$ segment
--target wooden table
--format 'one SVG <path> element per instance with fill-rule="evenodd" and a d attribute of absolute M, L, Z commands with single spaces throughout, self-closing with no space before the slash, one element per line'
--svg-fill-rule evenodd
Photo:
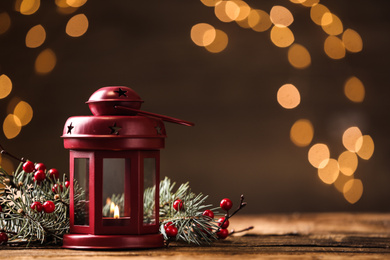
<path fill-rule="evenodd" d="M 355 260 L 364 259 L 390 259 L 390 213 L 383 214 L 371 213 L 358 214 L 346 213 L 332 213 L 310 214 L 299 214 L 236 216 L 231 219 L 230 227 L 239 230 L 251 226 L 255 226 L 252 230 L 242 234 L 237 234 L 225 240 L 216 242 L 209 246 L 199 247 L 181 243 L 173 243 L 167 248 L 148 250 L 122 251 L 100 251 L 70 250 L 58 248 L 36 248 L 32 249 L 20 248 L 1 247 L 0 259 L 73 259 L 124 259 L 130 257 L 134 259 L 224 259 L 339 259 L 349 258 Z"/>

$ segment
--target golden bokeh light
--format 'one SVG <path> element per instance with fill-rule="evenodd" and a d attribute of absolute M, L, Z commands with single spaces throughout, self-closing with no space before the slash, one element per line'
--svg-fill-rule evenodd
<path fill-rule="evenodd" d="M 54 52 L 50 49 L 45 49 L 40 53 L 36 59 L 35 64 L 35 70 L 37 74 L 46 74 L 51 72 L 54 68 L 56 64 L 56 56 Z"/>
<path fill-rule="evenodd" d="M 327 164 L 330 158 L 330 153 L 329 149 L 327 145 L 322 143 L 316 143 L 318 144 L 314 144 L 309 150 L 308 155 L 308 159 L 310 163 L 313 167 L 318 168 Z"/>
<path fill-rule="evenodd" d="M 354 177 L 352 174 L 351 176 L 347 176 L 343 174 L 339 174 L 339 175 L 337 179 L 333 184 L 336 189 L 341 193 L 345 192 L 344 191 L 344 186 L 349 180 L 354 179 Z"/>
<path fill-rule="evenodd" d="M 215 30 L 215 34 L 216 33 L 214 41 L 210 44 L 204 47 L 210 52 L 213 53 L 218 53 L 222 51 L 227 47 L 228 43 L 228 37 L 226 33 L 220 30 Z"/>
<path fill-rule="evenodd" d="M 67 5 L 69 5 L 71 7 L 75 7 L 77 8 L 82 6 L 88 1 L 86 0 L 66 0 Z"/>
<path fill-rule="evenodd" d="M 319 0 L 308 0 L 304 1 L 301 3 L 303 6 L 310 7 L 317 5 L 319 2 Z"/>
<path fill-rule="evenodd" d="M 236 20 L 238 17 L 240 13 L 240 6 L 235 2 L 237 1 L 226 1 L 225 10 L 226 15 L 232 20 Z M 241 19 L 241 20 L 245 19 L 245 17 Z"/>
<path fill-rule="evenodd" d="M 43 26 L 39 24 L 33 27 L 28 31 L 25 39 L 25 43 L 27 47 L 32 48 L 36 48 L 42 45 L 44 42 L 46 38 L 46 32 Z"/>
<path fill-rule="evenodd" d="M 204 47 L 210 45 L 215 40 L 216 36 L 216 30 L 212 25 L 205 23 L 200 23 L 195 25 L 194 25 L 191 30 L 190 35 L 192 40 L 196 45 Z"/>
<path fill-rule="evenodd" d="M 7 12 L 4 12 L 0 13 L 0 35 L 5 33 L 6 32 L 7 32 L 11 25 L 11 20 L 9 14 Z"/>
<path fill-rule="evenodd" d="M 352 179 L 348 181 L 347 181 L 345 185 L 344 184 L 343 193 L 344 197 L 349 203 L 353 204 L 360 200 L 361 197 L 363 193 L 363 184 L 361 180 L 357 179 Z"/>
<path fill-rule="evenodd" d="M 324 46 L 324 50 L 327 55 L 332 59 L 341 59 L 345 57 L 346 53 L 346 51 L 343 43 L 340 39 L 335 36 L 328 36 L 325 41 Z"/>
<path fill-rule="evenodd" d="M 20 133 L 21 129 L 21 123 L 18 117 L 12 114 L 9 114 L 5 119 L 3 123 L 3 132 L 7 139 L 11 139 L 14 138 Z"/>
<path fill-rule="evenodd" d="M 259 32 L 263 32 L 267 30 L 272 26 L 272 21 L 271 23 L 270 16 L 265 11 L 257 9 L 252 9 L 249 14 L 248 17 L 248 23 L 251 28 L 255 31 Z"/>
<path fill-rule="evenodd" d="M 363 159 L 367 160 L 371 158 L 374 152 L 374 142 L 370 135 L 365 135 L 360 137 L 359 137 L 357 141 L 356 142 L 356 150 L 359 157 Z"/>
<path fill-rule="evenodd" d="M 21 14 L 26 15 L 30 15 L 35 13 L 39 9 L 40 5 L 40 0 L 23 0 L 20 5 L 19 10 Z"/>
<path fill-rule="evenodd" d="M 348 128 L 343 134 L 342 138 L 342 142 L 345 148 L 349 151 L 354 152 L 358 151 L 361 147 L 362 146 L 357 146 L 357 142 L 360 137 L 362 137 L 362 134 L 359 128 L 355 126 Z"/>
<path fill-rule="evenodd" d="M 235 1 L 239 8 L 239 15 L 236 17 L 235 21 L 241 21 L 245 19 L 249 16 L 251 9 L 249 5 L 246 2 L 242 1 Z"/>
<path fill-rule="evenodd" d="M 361 36 L 355 31 L 351 29 L 346 29 L 343 34 L 342 36 L 342 40 L 345 46 L 346 50 L 351 52 L 356 53 L 362 51 L 363 47 L 363 42 Z"/>
<path fill-rule="evenodd" d="M 344 93 L 347 98 L 353 102 L 359 103 L 363 101 L 365 96 L 365 88 L 363 84 L 358 78 L 353 76 L 354 77 L 350 77 L 346 82 L 344 86 Z"/>
<path fill-rule="evenodd" d="M 69 19 L 69 20 L 66 26 L 66 32 L 69 36 L 74 37 L 79 37 L 85 34 L 88 29 L 89 23 L 87 17 L 83 14 L 78 14 Z"/>
<path fill-rule="evenodd" d="M 291 30 L 287 27 L 283 27 L 273 26 L 271 30 L 271 35 L 270 33 L 271 40 L 277 47 L 281 47 L 282 48 L 290 46 L 294 41 L 295 40 L 294 35 Z"/>
<path fill-rule="evenodd" d="M 339 156 L 338 161 L 339 167 L 341 172 L 345 175 L 348 176 L 352 176 L 355 172 L 357 168 L 358 164 L 358 158 L 355 152 L 345 151 Z"/>
<path fill-rule="evenodd" d="M 270 14 L 270 18 L 273 24 L 278 27 L 286 27 L 292 24 L 294 20 L 294 18 L 291 12 L 286 8 L 285 7 L 276 5 L 271 8 Z"/>
<path fill-rule="evenodd" d="M 61 14 L 70 14 L 76 11 L 77 9 L 77 7 L 71 7 L 67 2 L 67 0 L 55 0 L 55 4 L 57 5 L 57 11 Z"/>
<path fill-rule="evenodd" d="M 12 82 L 10 78 L 7 75 L 3 74 L 0 77 L 0 99 L 2 99 L 6 97 L 11 93 L 12 89 Z"/>
<path fill-rule="evenodd" d="M 313 138 L 314 134 L 314 129 L 312 124 L 309 120 L 305 119 L 300 119 L 295 122 L 291 128 L 290 133 L 290 138 L 293 143 L 297 146 L 299 147 L 303 147 L 308 146 L 311 142 Z"/>
<path fill-rule="evenodd" d="M 222 0 L 201 0 L 202 3 L 206 6 L 210 7 L 214 7 L 217 3 L 221 1 Z"/>
<path fill-rule="evenodd" d="M 284 85 L 280 87 L 277 93 L 277 100 L 280 105 L 284 108 L 288 109 L 292 109 L 296 107 L 300 104 L 301 99 L 299 91 L 294 85 L 290 84 L 284 84 Z"/>
<path fill-rule="evenodd" d="M 317 5 L 313 5 L 310 10 L 310 16 L 313 22 L 318 25 L 321 26 L 323 21 L 323 17 L 326 13 L 330 13 L 329 9 L 325 6 L 321 4 L 315 4 Z"/>
<path fill-rule="evenodd" d="M 217 2 L 214 8 L 214 12 L 216 16 L 220 21 L 225 22 L 231 22 L 235 19 L 230 17 L 229 16 L 227 12 L 227 9 L 228 3 L 232 2 L 230 1 L 220 1 L 218 2 Z M 238 12 L 237 15 L 238 17 Z"/>
<path fill-rule="evenodd" d="M 303 46 L 295 43 L 289 47 L 288 54 L 288 60 L 290 64 L 294 67 L 298 69 L 303 69 L 308 67 L 311 63 L 311 58 L 310 54 L 307 49 Z"/>
<path fill-rule="evenodd" d="M 14 115 L 19 118 L 20 122 L 21 122 L 21 126 L 24 126 L 28 124 L 31 120 L 33 116 L 33 110 L 31 106 L 26 102 L 24 101 L 20 101 L 16 106 L 14 110 Z"/>
<path fill-rule="evenodd" d="M 14 110 L 17 104 L 21 101 L 22 101 L 19 97 L 15 96 L 12 96 L 12 97 L 9 101 L 7 105 L 7 109 L 6 110 L 7 114 L 13 114 L 14 112 Z"/>
<path fill-rule="evenodd" d="M 339 175 L 339 166 L 337 160 L 330 158 L 327 163 L 320 163 L 322 164 L 318 170 L 318 175 L 321 180 L 322 181 L 327 184 L 333 184 L 337 179 Z"/>
<path fill-rule="evenodd" d="M 322 18 L 321 25 L 323 30 L 329 35 L 338 35 L 342 33 L 343 33 L 343 25 L 340 19 L 335 14 L 329 13 L 325 13 Z"/>

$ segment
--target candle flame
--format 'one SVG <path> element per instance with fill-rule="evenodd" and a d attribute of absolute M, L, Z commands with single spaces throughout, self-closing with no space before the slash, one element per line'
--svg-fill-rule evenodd
<path fill-rule="evenodd" d="M 114 211 L 114 219 L 119 219 L 119 214 L 120 216 L 119 209 L 119 208 L 116 204 Z"/>
<path fill-rule="evenodd" d="M 115 204 L 112 202 L 111 201 L 110 208 L 110 214 L 113 214 L 115 209 Z"/>

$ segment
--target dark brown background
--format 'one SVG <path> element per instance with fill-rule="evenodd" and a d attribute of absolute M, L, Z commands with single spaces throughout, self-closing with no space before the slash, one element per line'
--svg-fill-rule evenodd
<path fill-rule="evenodd" d="M 338 61 L 331 60 L 323 53 L 323 43 L 327 35 L 310 20 L 308 8 L 285 1 L 247 1 L 251 6 L 268 12 L 273 5 L 282 5 L 290 9 L 296 19 L 290 27 L 295 35 L 296 42 L 305 45 L 312 56 L 312 65 L 304 70 L 293 69 L 287 61 L 287 49 L 275 47 L 269 39 L 269 31 L 261 33 L 241 28 L 236 23 L 223 23 L 216 18 L 212 8 L 206 7 L 199 1 L 123 1 L 89 1 L 75 13 L 85 13 L 89 20 L 89 30 L 80 38 L 71 38 L 65 34 L 65 26 L 71 15 L 57 14 L 54 1 L 42 1 L 40 10 L 32 16 L 24 16 L 12 10 L 12 1 L 1 1 L 0 8 L 11 14 L 12 26 L 10 31 L 0 37 L 0 73 L 9 75 L 15 86 L 10 96 L 0 101 L 0 120 L 5 119 L 7 103 L 16 96 L 31 104 L 34 110 L 34 118 L 15 139 L 7 140 L 1 132 L 0 141 L 10 151 L 35 161 L 43 161 L 50 167 L 56 167 L 62 172 L 68 172 L 68 152 L 63 147 L 61 136 L 64 123 L 69 116 L 90 114 L 85 102 L 96 89 L 110 85 L 124 85 L 133 88 L 146 101 L 143 106 L 144 110 L 173 116 L 195 122 L 196 126 L 192 128 L 166 123 L 168 137 L 162 154 L 161 175 L 170 177 L 179 183 L 189 181 L 194 191 L 211 195 L 209 202 L 215 204 L 225 196 L 237 201 L 243 192 L 249 205 L 246 213 L 313 211 L 388 211 L 390 199 L 389 144 L 389 49 L 390 43 L 387 1 L 320 1 L 343 20 L 345 28 L 355 29 L 363 37 L 364 47 L 361 53 L 347 55 L 345 59 Z M 363 181 L 364 189 L 363 198 L 351 206 L 334 187 L 322 183 L 307 159 L 308 148 L 298 148 L 289 140 L 289 131 L 292 124 L 300 118 L 311 119 L 315 129 L 314 143 L 323 142 L 329 145 L 332 157 L 336 158 L 344 149 L 341 142 L 342 133 L 349 126 L 358 125 L 364 134 L 371 135 L 375 143 L 374 156 L 368 161 L 360 160 L 355 177 Z M 220 54 L 213 54 L 194 44 L 190 38 L 191 26 L 201 22 L 206 22 L 226 32 L 229 38 L 228 48 Z M 284 83 L 292 83 L 300 90 L 302 102 L 295 110 L 285 110 L 276 102 L 276 91 Z M 366 98 L 362 104 L 353 104 L 343 96 L 343 84 L 349 76 L 358 76 L 366 87 Z M 57 65 L 51 73 L 41 77 L 34 73 L 34 59 L 44 48 L 50 48 L 57 54 Z M 48 33 L 45 43 L 37 49 L 26 48 L 24 42 L 27 31 L 36 24 L 42 24 Z"/>

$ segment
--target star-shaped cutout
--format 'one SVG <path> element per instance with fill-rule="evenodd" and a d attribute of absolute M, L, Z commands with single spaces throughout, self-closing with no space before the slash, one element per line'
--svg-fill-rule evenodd
<path fill-rule="evenodd" d="M 110 134 L 120 135 L 119 134 L 120 129 L 121 131 L 121 127 L 117 126 L 115 122 L 113 126 L 109 126 L 110 130 L 111 128 L 111 132 Z"/>
<path fill-rule="evenodd" d="M 118 94 L 119 96 L 117 97 L 125 96 L 123 97 L 127 97 L 126 92 L 128 91 L 123 90 L 120 88 L 117 90 L 113 92 L 119 93 Z"/>
<path fill-rule="evenodd" d="M 74 127 L 72 124 L 72 121 L 69 126 L 66 127 L 68 127 L 67 134 L 71 134 L 72 130 Z"/>
<path fill-rule="evenodd" d="M 161 135 L 163 133 L 161 132 L 162 128 L 158 125 L 156 126 L 155 127 L 155 128 L 157 132 L 158 135 Z"/>

